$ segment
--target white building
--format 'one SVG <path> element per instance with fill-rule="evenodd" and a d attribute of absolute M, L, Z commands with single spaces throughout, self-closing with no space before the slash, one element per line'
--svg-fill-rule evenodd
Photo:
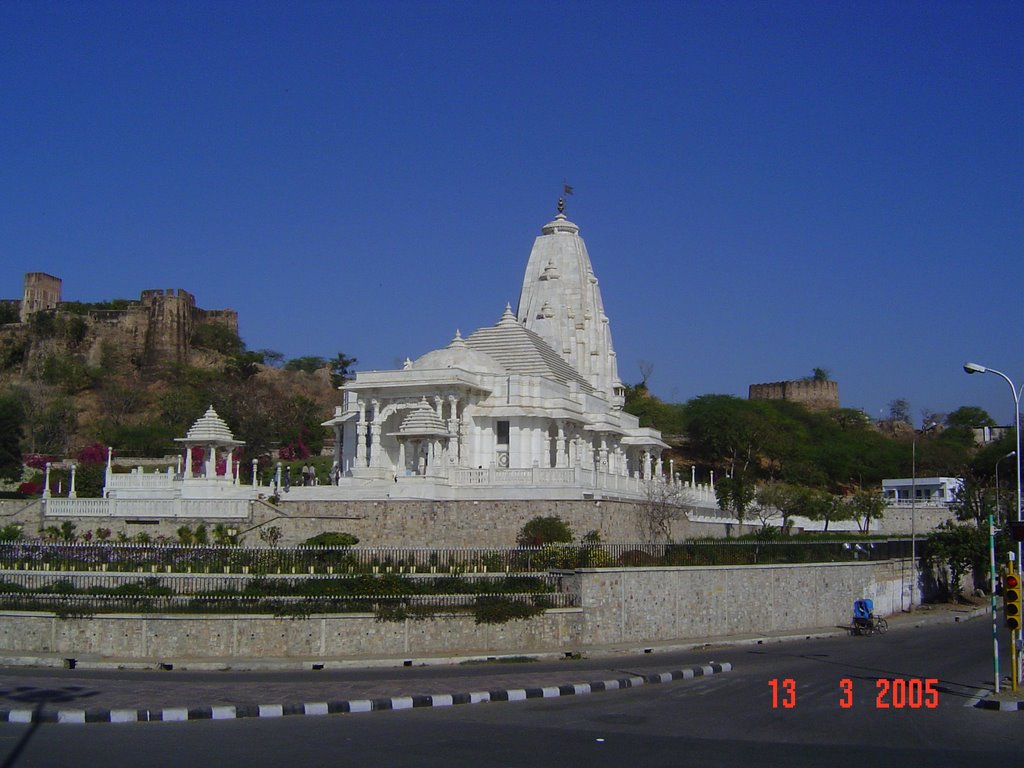
<path fill-rule="evenodd" d="M 74 489 L 74 467 L 71 468 L 71 487 L 67 498 L 52 498 L 48 489 L 50 464 L 46 468 L 43 497 L 43 517 L 52 517 L 174 519 L 189 518 L 212 519 L 248 519 L 252 501 L 261 495 L 255 479 L 251 485 L 239 484 L 239 463 L 234 456 L 235 450 L 245 444 L 235 438 L 226 424 L 211 406 L 192 426 L 185 437 L 175 439 L 184 447 L 175 467 L 169 467 L 166 472 L 146 472 L 140 466 L 127 473 L 114 473 L 112 449 L 108 449 L 103 498 L 77 498 Z"/>
<path fill-rule="evenodd" d="M 917 503 L 949 504 L 955 501 L 957 494 L 963 486 L 962 478 L 938 477 L 884 479 L 882 484 L 884 498 L 891 503 L 896 504 L 910 503 L 912 499 Z"/>
<path fill-rule="evenodd" d="M 408 361 L 402 370 L 361 372 L 343 387 L 343 404 L 325 425 L 335 428 L 337 485 L 366 493 L 370 488 L 387 489 L 389 495 L 428 498 L 466 498 L 468 490 L 500 487 L 510 497 L 589 498 L 596 489 L 628 495 L 642 493 L 642 481 L 671 475 L 671 467 L 660 458 L 666 446 L 657 430 L 640 427 L 637 418 L 623 411 L 624 392 L 598 283 L 578 226 L 567 219 L 560 200 L 557 217 L 542 228 L 529 257 L 516 313 L 508 305 L 496 324 L 463 337 L 457 330 L 450 344 Z"/>

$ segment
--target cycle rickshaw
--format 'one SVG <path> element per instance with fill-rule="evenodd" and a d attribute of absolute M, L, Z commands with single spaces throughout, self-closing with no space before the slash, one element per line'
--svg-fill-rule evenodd
<path fill-rule="evenodd" d="M 873 612 L 873 600 L 865 598 L 861 598 L 853 602 L 853 616 L 849 629 L 851 634 L 860 635 L 884 634 L 888 628 L 887 621 L 883 618 L 875 616 Z"/>

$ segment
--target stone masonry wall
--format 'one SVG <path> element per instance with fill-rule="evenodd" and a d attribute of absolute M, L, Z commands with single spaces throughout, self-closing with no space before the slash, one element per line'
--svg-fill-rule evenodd
<path fill-rule="evenodd" d="M 838 383 L 834 381 L 804 380 L 787 381 L 749 385 L 748 400 L 783 400 L 801 403 L 814 410 L 826 410 L 840 407 L 838 388 Z"/>
<path fill-rule="evenodd" d="M 605 542 L 650 541 L 643 505 L 618 501 L 477 501 L 402 501 L 337 501 L 283 502 L 276 507 L 264 502 L 253 503 L 250 519 L 229 522 L 243 534 L 243 544 L 259 546 L 259 530 L 273 525 L 282 531 L 281 546 L 292 546 L 323 532 L 347 532 L 359 537 L 362 546 L 453 547 L 504 547 L 513 545 L 524 523 L 537 516 L 559 516 L 569 524 L 576 540 L 596 529 Z M 74 518 L 79 534 L 102 526 L 132 536 L 143 531 L 152 536 L 163 535 L 176 541 L 179 526 L 197 527 L 208 520 L 185 518 L 166 519 L 159 522 L 108 518 Z M 0 525 L 22 523 L 26 536 L 35 536 L 40 528 L 62 523 L 63 518 L 47 517 L 43 525 L 41 504 L 37 500 L 0 500 Z M 680 511 L 680 519 L 671 522 L 671 539 L 734 536 L 756 529 L 757 525 L 738 526 L 734 524 L 688 521 Z M 910 508 L 889 507 L 875 532 L 904 537 L 911 533 Z M 922 538 L 953 515 L 947 508 L 918 507 L 914 516 L 916 533 Z"/>
<path fill-rule="evenodd" d="M 284 534 L 283 545 L 294 544 L 325 531 L 340 531 L 356 535 L 366 546 L 406 546 L 501 547 L 514 545 L 519 532 L 525 523 L 536 516 L 559 516 L 568 523 L 577 541 L 590 531 L 597 530 L 603 540 L 615 542 L 647 540 L 644 506 L 630 502 L 573 500 L 533 501 L 403 501 L 369 502 L 282 502 L 278 510 L 262 503 L 255 508 L 252 525 L 279 527 Z M 677 539 L 708 534 L 704 526 L 686 521 L 681 513 L 671 526 L 672 537 Z M 725 534 L 723 526 L 712 526 L 721 535 Z"/>
<path fill-rule="evenodd" d="M 303 620 L 250 616 L 108 616 L 89 619 L 63 620 L 50 616 L 11 612 L 0 614 L 0 658 L 6 653 L 22 654 L 53 653 L 80 658 L 84 656 L 165 661 L 247 658 L 314 659 L 329 657 L 375 657 L 392 658 L 487 653 L 494 649 L 579 649 L 580 609 L 554 609 L 535 619 L 496 625 L 477 625 L 470 614 L 435 619 L 380 622 L 371 614 L 318 616 Z"/>
<path fill-rule="evenodd" d="M 847 625 L 854 600 L 863 596 L 874 600 L 876 614 L 894 614 L 909 605 L 910 565 L 902 561 L 765 566 L 724 566 L 701 568 L 651 568 L 578 570 L 572 588 L 579 590 L 584 611 L 583 645 L 637 643 L 816 627 Z"/>
<path fill-rule="evenodd" d="M 451 655 L 584 652 L 598 645 L 633 647 L 656 642 L 696 640 L 728 635 L 848 625 L 853 599 L 872 597 L 877 613 L 887 616 L 908 604 L 909 566 L 903 561 L 779 566 L 739 566 L 696 568 L 595 569 L 563 573 L 563 588 L 579 592 L 582 608 L 548 610 L 540 617 L 497 625 L 476 625 L 472 617 L 461 615 L 380 623 L 370 614 L 316 616 L 305 620 L 249 616 L 105 616 L 88 619 L 59 619 L 51 615 L 8 612 L 0 621 L 0 655 L 50 653 L 79 658 L 85 656 L 175 662 L 186 660 L 219 660 L 227 665 L 235 658 L 315 659 L 356 657 L 423 658 Z"/>
<path fill-rule="evenodd" d="M 182 289 L 153 289 L 141 291 L 140 300 L 129 303 L 124 309 L 108 310 L 94 310 L 82 318 L 89 324 L 84 340 L 68 349 L 50 349 L 56 345 L 57 340 L 35 339 L 35 344 L 49 353 L 56 352 L 82 354 L 89 365 L 99 366 L 105 357 L 114 356 L 113 362 L 154 367 L 169 363 L 189 363 L 192 351 L 191 338 L 197 326 L 208 324 L 221 325 L 237 335 L 238 329 L 237 312 L 229 309 L 205 310 L 197 307 L 193 295 Z M 55 309 L 60 314 L 60 279 L 39 273 L 27 273 L 26 278 L 26 298 L 32 284 L 31 296 L 49 297 L 45 306 L 34 300 L 34 309 L 25 301 L 20 302 L 23 327 L 27 320 L 27 314 L 45 308 Z M 10 346 L 17 339 L 11 332 L 18 330 L 17 326 L 4 328 L 0 343 Z"/>

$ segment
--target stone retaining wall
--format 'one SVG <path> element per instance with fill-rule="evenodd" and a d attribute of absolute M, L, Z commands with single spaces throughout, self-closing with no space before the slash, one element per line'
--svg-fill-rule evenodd
<path fill-rule="evenodd" d="M 877 562 L 800 565 L 608 569 L 581 570 L 566 576 L 570 589 L 579 590 L 584 617 L 583 644 L 636 643 L 830 626 L 848 623 L 853 600 L 862 597 L 872 598 L 877 614 L 889 615 L 909 606 L 910 567 L 907 561 L 885 561 Z"/>
<path fill-rule="evenodd" d="M 599 531 L 604 541 L 640 541 L 663 540 L 664 534 L 653 535 L 644 503 L 608 500 L 428 501 L 402 500 L 368 501 L 286 501 L 275 507 L 265 502 L 253 503 L 247 519 L 230 520 L 226 523 L 242 532 L 244 544 L 260 545 L 259 530 L 274 525 L 282 531 L 280 546 L 292 546 L 325 531 L 346 532 L 357 536 L 364 546 L 457 547 L 513 547 L 518 533 L 526 522 L 536 516 L 559 516 L 569 524 L 577 540 L 593 529 Z M 212 525 L 216 519 L 186 518 L 137 520 L 72 517 L 79 534 L 102 526 L 132 537 L 142 532 L 175 540 L 180 526 Z M 734 536 L 757 529 L 757 523 L 741 527 L 731 522 L 713 522 L 714 510 L 683 507 L 670 525 L 672 540 L 708 536 Z M 26 536 L 35 536 L 41 527 L 60 525 L 64 518 L 47 516 L 43 525 L 41 505 L 38 500 L 0 500 L 0 525 L 16 522 L 25 525 Z M 910 507 L 889 507 L 873 532 L 891 535 L 910 535 L 911 528 Z M 919 506 L 914 513 L 916 533 L 922 537 L 953 516 L 949 509 Z M 692 509 L 705 520 L 689 521 L 683 513 Z"/>
<path fill-rule="evenodd" d="M 109 615 L 86 619 L 59 619 L 50 615 L 15 612 L 3 613 L 0 623 L 0 656 L 55 653 L 74 658 L 111 658 L 173 662 L 185 659 L 211 659 L 230 664 L 230 660 L 266 658 L 309 659 L 380 656 L 386 658 L 468 655 L 504 651 L 580 648 L 581 609 L 550 609 L 536 619 L 492 625 L 476 625 L 472 615 L 455 615 L 425 620 L 377 621 L 373 614 L 348 614 L 289 619 L 261 616 L 229 616 Z"/>
<path fill-rule="evenodd" d="M 518 533 L 526 522 L 537 516 L 559 516 L 569 524 L 577 541 L 590 531 L 598 529 L 604 541 L 632 541 L 651 540 L 642 503 L 604 500 L 432 501 L 341 501 L 283 501 L 276 507 L 263 501 L 252 504 L 248 519 L 226 521 L 241 533 L 244 544 L 260 546 L 260 529 L 274 525 L 282 531 L 280 546 L 294 546 L 322 532 L 344 532 L 356 535 L 364 546 L 452 547 L 514 547 Z M 216 519 L 189 518 L 129 520 L 118 518 L 77 518 L 66 518 L 75 524 L 78 535 L 102 526 L 132 537 L 143 531 L 153 538 L 162 535 L 176 541 L 179 526 L 194 528 L 203 523 L 210 527 Z M 39 501 L 1 500 L 0 505 L 0 524 L 23 523 L 26 536 L 36 536 L 40 527 L 59 526 L 65 518 L 47 515 L 43 524 Z M 672 539 L 726 534 L 725 525 L 688 522 L 680 509 L 679 518 L 670 524 Z"/>
<path fill-rule="evenodd" d="M 8 612 L 0 623 L 0 655 L 56 653 L 70 657 L 105 657 L 169 662 L 188 659 L 274 658 L 307 659 L 375 656 L 421 658 L 443 655 L 503 654 L 584 651 L 592 646 L 690 640 L 707 637 L 848 624 L 854 598 L 871 597 L 879 615 L 895 613 L 908 604 L 910 570 L 906 560 L 869 563 L 689 568 L 591 569 L 562 573 L 564 589 L 579 591 L 582 608 L 548 610 L 540 617 L 497 625 L 476 625 L 472 616 L 460 615 L 382 623 L 369 614 L 318 616 L 303 620 L 256 616 L 196 616 L 111 615 L 85 619 L 59 619 L 52 615 Z"/>

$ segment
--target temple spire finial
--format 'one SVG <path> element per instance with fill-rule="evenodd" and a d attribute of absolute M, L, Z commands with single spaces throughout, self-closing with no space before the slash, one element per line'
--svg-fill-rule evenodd
<path fill-rule="evenodd" d="M 574 191 L 572 186 L 567 184 L 563 179 L 563 195 L 559 197 L 557 205 L 557 213 L 564 216 L 565 210 L 565 198 L 570 195 L 572 195 Z"/>

